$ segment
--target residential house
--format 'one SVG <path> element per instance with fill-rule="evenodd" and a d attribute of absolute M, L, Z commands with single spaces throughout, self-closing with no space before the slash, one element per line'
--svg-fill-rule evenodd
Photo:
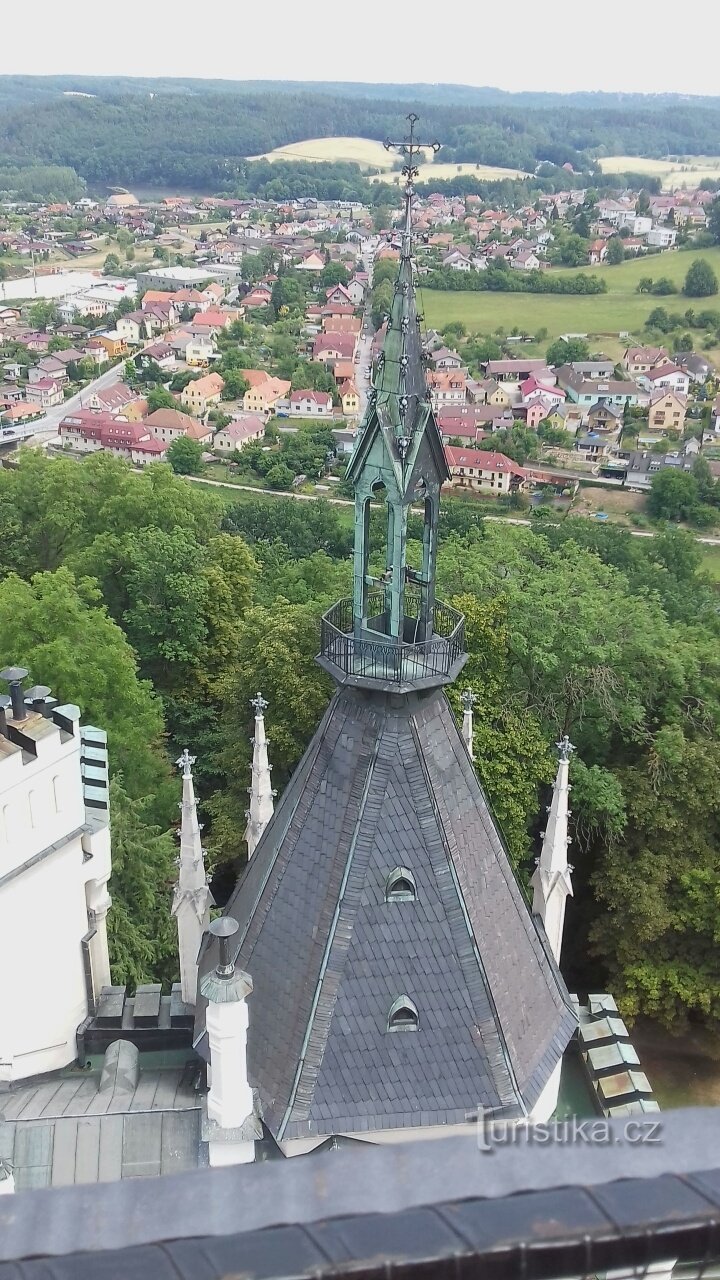
<path fill-rule="evenodd" d="M 215 332 L 219 332 L 227 328 L 240 318 L 240 313 L 237 309 L 210 307 L 206 310 L 196 313 L 191 324 L 191 331 L 196 334 Z"/>
<path fill-rule="evenodd" d="M 648 394 L 642 391 L 635 382 L 610 379 L 604 380 L 586 379 L 564 366 L 558 372 L 558 385 L 566 391 L 570 400 L 579 405 L 588 408 L 598 400 L 603 399 L 622 408 L 626 404 L 632 405 L 648 403 Z"/>
<path fill-rule="evenodd" d="M 613 378 L 615 366 L 611 359 L 600 359 L 594 360 L 589 358 L 585 360 L 570 362 L 565 366 L 588 380 Z"/>
<path fill-rule="evenodd" d="M 215 342 L 211 336 L 207 335 L 189 336 L 185 349 L 184 358 L 190 368 L 207 367 L 216 352 Z"/>
<path fill-rule="evenodd" d="M 226 426 L 220 429 L 215 435 L 213 443 L 214 450 L 225 454 L 240 450 L 247 444 L 263 440 L 265 432 L 265 420 L 257 415 L 246 414 L 236 417 Z"/>
<path fill-rule="evenodd" d="M 175 354 L 171 346 L 165 342 L 158 341 L 146 347 L 134 358 L 137 366 L 144 367 L 151 361 L 158 365 L 159 369 L 173 369 L 176 364 Z"/>
<path fill-rule="evenodd" d="M 636 377 L 660 365 L 671 363 L 669 355 L 664 348 L 645 347 L 629 347 L 624 352 L 621 363 L 631 376 Z"/>
<path fill-rule="evenodd" d="M 539 400 L 546 400 L 553 406 L 564 402 L 566 398 L 566 392 L 559 387 L 545 384 L 534 375 L 520 383 L 520 391 L 524 404 Z"/>
<path fill-rule="evenodd" d="M 108 387 L 92 392 L 87 398 L 85 403 L 88 409 L 106 412 L 114 417 L 121 416 L 128 421 L 140 421 L 147 412 L 147 401 L 134 390 L 120 381 Z"/>
<path fill-rule="evenodd" d="M 17 426 L 28 421 L 41 417 L 44 411 L 41 405 L 35 401 L 22 401 L 11 405 L 0 414 L 0 422 L 3 427 Z"/>
<path fill-rule="evenodd" d="M 589 262 L 592 266 L 604 262 L 607 256 L 608 248 L 608 241 L 604 239 L 596 239 L 590 243 L 588 250 Z"/>
<path fill-rule="evenodd" d="M 111 427 L 116 420 L 113 415 L 105 411 L 90 409 L 76 409 L 65 416 L 59 424 L 58 433 L 62 441 L 76 451 L 84 453 L 102 450 L 102 429 Z"/>
<path fill-rule="evenodd" d="M 316 272 L 322 271 L 325 267 L 325 263 L 323 254 L 316 250 L 311 250 L 295 265 L 295 269 Z"/>
<path fill-rule="evenodd" d="M 687 405 L 687 396 L 672 389 L 664 390 L 660 389 L 651 393 L 648 421 L 648 427 L 651 432 L 659 432 L 664 434 L 670 431 L 681 433 L 684 428 Z"/>
<path fill-rule="evenodd" d="M 97 341 L 105 348 L 108 359 L 115 359 L 127 353 L 127 344 L 125 338 L 116 330 L 105 333 L 100 333 L 96 335 Z"/>
<path fill-rule="evenodd" d="M 472 270 L 471 251 L 469 246 L 456 246 L 442 258 L 442 266 L 458 271 L 468 272 Z"/>
<path fill-rule="evenodd" d="M 208 409 L 220 402 L 221 394 L 224 385 L 224 379 L 217 373 L 210 373 L 206 375 L 188 383 L 182 391 L 180 399 L 184 407 L 197 416 L 204 416 Z"/>
<path fill-rule="evenodd" d="M 69 382 L 69 377 L 64 364 L 54 356 L 43 357 L 35 366 L 30 366 L 27 371 L 28 381 L 31 385 L 50 378 L 62 386 Z"/>
<path fill-rule="evenodd" d="M 362 327 L 362 319 L 353 315 L 334 315 L 323 315 L 322 320 L 322 331 L 326 333 L 330 332 L 341 333 L 350 333 L 359 338 Z"/>
<path fill-rule="evenodd" d="M 332 372 L 338 388 L 343 382 L 354 379 L 355 367 L 352 360 L 336 360 L 332 366 Z"/>
<path fill-rule="evenodd" d="M 501 496 L 525 487 L 526 479 L 524 470 L 511 459 L 497 452 L 488 452 L 454 446 L 445 446 L 444 451 L 451 477 L 450 484 L 456 487 L 478 490 L 493 496 Z"/>
<path fill-rule="evenodd" d="M 430 353 L 430 362 L 435 370 L 454 370 L 462 368 L 463 364 L 462 360 L 458 353 L 444 346 Z"/>
<path fill-rule="evenodd" d="M 437 410 L 449 403 L 463 404 L 466 400 L 466 386 L 467 378 L 464 370 L 452 369 L 428 374 L 427 382 L 430 390 L 433 408 Z"/>
<path fill-rule="evenodd" d="M 141 346 L 150 336 L 150 328 L 147 317 L 151 313 L 140 310 L 118 317 L 117 323 L 117 331 L 129 346 Z"/>
<path fill-rule="evenodd" d="M 667 388 L 686 396 L 689 389 L 689 376 L 687 372 L 668 362 L 637 376 L 638 385 L 651 393 L 661 388 Z"/>
<path fill-rule="evenodd" d="M 706 357 L 692 351 L 678 352 L 673 358 L 674 364 L 686 372 L 691 382 L 699 384 L 704 384 L 708 378 L 715 373 L 714 367 Z"/>
<path fill-rule="evenodd" d="M 291 388 L 290 381 L 271 377 L 265 370 L 242 370 L 242 375 L 250 385 L 243 398 L 243 411 L 267 419 L 279 401 L 287 397 Z"/>
<path fill-rule="evenodd" d="M 532 249 L 525 248 L 521 250 L 512 257 L 510 263 L 511 269 L 529 271 L 540 269 L 541 264 L 540 260 Z"/>
<path fill-rule="evenodd" d="M 658 247 L 662 249 L 666 249 L 675 245 L 677 238 L 677 231 L 675 227 L 654 226 L 647 234 L 647 245 L 654 247 Z"/>
<path fill-rule="evenodd" d="M 358 391 L 352 379 L 348 379 L 340 384 L 339 389 L 342 411 L 345 416 L 355 416 L 359 414 L 360 410 L 360 399 Z"/>
<path fill-rule="evenodd" d="M 618 434 L 610 432 L 595 432 L 591 431 L 576 437 L 575 446 L 579 454 L 587 461 L 593 462 L 602 460 L 613 456 L 617 453 L 618 443 Z"/>
<path fill-rule="evenodd" d="M 363 303 L 366 291 L 366 287 L 361 280 L 357 276 L 352 278 L 347 287 L 347 292 L 354 307 L 360 307 Z"/>
<path fill-rule="evenodd" d="M 326 298 L 329 303 L 334 303 L 345 304 L 351 306 L 355 305 L 348 289 L 343 284 L 337 284 L 326 290 Z"/>
<path fill-rule="evenodd" d="M 27 387 L 27 396 L 29 400 L 39 403 L 43 411 L 62 403 L 64 399 L 63 390 L 59 383 L 49 378 L 42 378 Z"/>
<path fill-rule="evenodd" d="M 196 419 L 176 409 L 166 408 L 160 408 L 149 414 L 144 420 L 144 425 L 155 438 L 168 445 L 182 436 L 186 436 L 204 445 L 209 444 L 212 440 L 213 431 L 211 426 L 202 424 Z"/>
<path fill-rule="evenodd" d="M 601 397 L 589 410 L 587 414 L 588 429 L 593 432 L 614 432 L 618 438 L 623 424 L 623 409 Z"/>
<path fill-rule="evenodd" d="M 634 487 L 650 488 L 655 475 L 667 469 L 690 472 L 701 447 L 697 439 L 691 438 L 678 450 L 661 455 L 650 450 L 635 451 L 630 454 L 626 474 L 626 483 Z"/>
<path fill-rule="evenodd" d="M 20 323 L 21 313 L 19 309 L 7 307 L 0 307 L 0 328 L 8 328 Z"/>
<path fill-rule="evenodd" d="M 313 343 L 312 360 L 328 363 L 335 360 L 351 360 L 355 357 L 356 343 L 356 336 L 352 334 L 330 332 L 317 335 Z"/>
<path fill-rule="evenodd" d="M 295 390 L 290 394 L 289 412 L 291 417 L 332 417 L 332 397 L 329 393 L 310 389 Z"/>
<path fill-rule="evenodd" d="M 79 414 L 74 414 L 60 421 L 59 432 L 60 438 L 85 452 L 101 449 L 130 461 L 133 466 L 143 466 L 165 459 L 167 446 L 153 436 L 143 423 L 127 421 L 117 418 L 102 422 L 87 420 L 78 422 Z"/>
<path fill-rule="evenodd" d="M 335 450 L 338 457 L 347 457 L 351 456 L 354 450 L 357 439 L 357 430 L 339 429 L 333 428 L 333 435 L 335 439 Z"/>
<path fill-rule="evenodd" d="M 15 384 L 4 384 L 0 386 L 0 401 L 7 407 L 15 403 L 19 403 L 26 399 L 26 389 L 24 386 Z"/>

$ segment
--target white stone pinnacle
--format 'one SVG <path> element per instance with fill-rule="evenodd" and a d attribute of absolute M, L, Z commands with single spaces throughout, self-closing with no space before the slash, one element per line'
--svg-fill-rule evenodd
<path fill-rule="evenodd" d="M 476 701 L 476 696 L 472 690 L 468 688 L 462 693 L 461 698 L 463 709 L 463 714 L 462 735 L 469 753 L 471 759 L 474 760 L 473 736 L 473 708 Z"/>
<path fill-rule="evenodd" d="M 248 848 L 248 858 L 251 857 L 274 811 L 273 797 L 274 793 L 271 783 L 271 767 L 268 762 L 267 742 L 264 719 L 264 712 L 268 704 L 259 692 L 251 702 L 255 712 L 255 731 L 252 739 L 253 751 L 251 785 L 249 789 L 250 801 L 246 816 L 248 820 L 245 835 Z"/>
<path fill-rule="evenodd" d="M 209 925 L 212 900 L 206 874 L 192 773 L 192 766 L 196 761 L 186 749 L 176 763 L 182 770 L 183 790 L 182 794 L 179 866 L 178 880 L 174 889 L 172 913 L 177 919 L 179 959 L 183 1001 L 190 1005 L 196 1004 L 198 966 L 197 961 L 203 934 Z"/>
<path fill-rule="evenodd" d="M 531 880 L 533 888 L 533 913 L 541 917 L 555 958 L 558 964 L 561 950 L 567 896 L 572 894 L 571 868 L 567 858 L 568 845 L 572 842 L 568 836 L 569 758 L 574 749 L 566 735 L 557 745 L 560 755 L 551 804 L 548 809 L 548 820 L 543 837 L 542 849 Z"/>

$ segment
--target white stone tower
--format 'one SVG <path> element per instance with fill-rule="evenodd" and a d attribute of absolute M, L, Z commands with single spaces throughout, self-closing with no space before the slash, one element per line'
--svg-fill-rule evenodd
<path fill-rule="evenodd" d="M 268 762 L 267 742 L 264 720 L 264 712 L 268 705 L 259 691 L 251 702 L 255 712 L 255 727 L 253 740 L 252 783 L 249 789 L 250 805 L 245 815 L 248 820 L 245 835 L 248 848 L 248 858 L 251 857 L 265 829 L 273 814 L 274 807 L 273 800 L 275 794 L 271 784 L 271 766 Z"/>
<path fill-rule="evenodd" d="M 186 1004 L 194 1006 L 197 998 L 197 960 L 203 936 L 210 923 L 210 908 L 213 901 L 206 876 L 192 772 L 195 760 L 186 748 L 176 763 L 182 770 L 181 830 L 178 880 L 174 892 L 172 911 L 177 920 L 182 999 Z"/>
<path fill-rule="evenodd" d="M 0 975 L 0 1079 L 13 1081 L 64 1067 L 77 1058 L 77 1029 L 93 1012 L 102 987 L 111 984 L 105 919 L 110 903 L 107 887 L 111 872 L 107 745 L 104 731 L 81 726 L 78 706 L 59 706 L 45 685 L 24 690 L 25 668 L 8 668 L 0 673 L 11 693 L 0 698 Z M 37 963 L 37 938 L 41 938 L 44 963 Z"/>
<path fill-rule="evenodd" d="M 570 788 L 568 780 L 570 756 L 574 749 L 566 734 L 557 745 L 560 755 L 551 804 L 548 808 L 548 821 L 544 834 L 541 854 L 536 863 L 536 869 L 531 880 L 534 892 L 533 899 L 533 912 L 541 917 L 555 958 L 559 965 L 567 897 L 572 894 L 571 874 L 572 868 L 568 862 L 567 851 L 570 840 L 568 836 L 568 818 L 571 812 L 567 806 Z"/>

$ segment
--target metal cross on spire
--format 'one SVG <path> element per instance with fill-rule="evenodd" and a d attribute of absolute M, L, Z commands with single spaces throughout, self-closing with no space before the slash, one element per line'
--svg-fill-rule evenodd
<path fill-rule="evenodd" d="M 412 199 L 414 192 L 414 180 L 418 177 L 419 167 L 416 162 L 421 153 L 426 150 L 431 150 L 436 154 L 440 149 L 440 144 L 437 140 L 422 142 L 415 135 L 415 126 L 419 116 L 411 112 L 407 117 L 410 126 L 408 135 L 401 141 L 386 139 L 383 145 L 386 150 L 397 149 L 405 158 L 402 172 L 406 179 L 405 192 L 405 217 L 403 254 L 409 257 L 410 249 Z"/>

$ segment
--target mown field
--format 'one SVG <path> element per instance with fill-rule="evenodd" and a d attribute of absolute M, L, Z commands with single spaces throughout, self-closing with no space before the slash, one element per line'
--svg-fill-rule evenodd
<path fill-rule="evenodd" d="M 312 139 L 278 148 L 262 156 L 252 157 L 256 159 L 321 162 L 353 162 L 368 170 L 379 170 L 384 174 L 390 171 L 398 156 L 396 151 L 386 151 L 382 143 L 375 140 L 353 137 L 333 137 Z M 420 181 L 443 180 L 460 173 L 472 174 L 481 179 L 501 179 L 525 176 L 521 171 L 485 165 L 465 164 L 445 164 L 436 162 L 421 164 L 420 169 Z M 425 154 L 430 157 L 430 151 Z"/>
<path fill-rule="evenodd" d="M 425 323 L 428 327 L 441 328 L 452 320 L 462 320 L 469 330 L 489 333 L 501 326 L 507 333 L 516 328 L 523 332 L 535 333 L 540 328 L 546 328 L 550 339 L 569 332 L 592 335 L 617 334 L 624 331 L 634 335 L 640 333 L 652 308 L 661 305 L 671 310 L 683 311 L 689 307 L 720 307 L 720 297 L 705 299 L 686 299 L 682 293 L 661 297 L 635 292 L 638 282 L 642 276 L 668 277 L 681 289 L 688 268 L 695 257 L 709 261 L 720 279 L 720 247 L 692 252 L 670 252 L 625 262 L 618 265 L 563 270 L 563 274 L 576 274 L 580 269 L 604 279 L 608 287 L 608 293 L 596 295 L 565 295 L 422 290 Z"/>
<path fill-rule="evenodd" d="M 600 158 L 599 164 L 603 172 L 611 174 L 625 172 L 644 173 L 654 177 L 661 177 L 663 188 L 669 190 L 684 188 L 690 189 L 707 180 L 720 180 L 720 156 L 690 156 L 674 160 L 666 159 L 652 159 L 625 155 Z"/>

